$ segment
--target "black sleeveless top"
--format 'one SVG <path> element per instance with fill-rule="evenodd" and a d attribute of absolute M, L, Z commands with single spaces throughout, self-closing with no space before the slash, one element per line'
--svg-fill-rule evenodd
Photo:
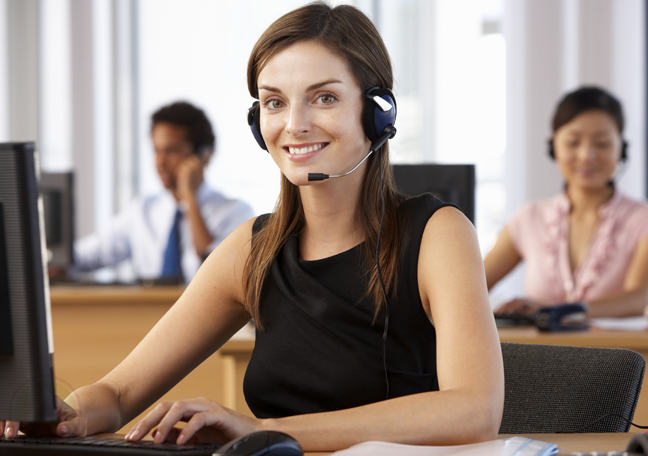
<path fill-rule="evenodd" d="M 375 306 L 372 300 L 365 297 L 367 282 L 363 266 L 365 253 L 363 244 L 331 257 L 314 261 L 301 260 L 296 236 L 286 242 L 273 262 L 263 292 L 260 309 L 265 328 L 256 332 L 256 343 L 244 379 L 244 395 L 251 410 L 258 418 L 271 418 L 344 409 L 385 400 L 386 384 L 383 363 L 384 310 L 373 325 Z M 417 271 L 420 243 L 426 223 L 436 210 L 447 205 L 429 194 L 405 200 L 397 209 L 398 215 L 404 222 L 406 234 L 398 270 L 397 294 L 389 300 L 389 324 L 386 345 L 390 398 L 437 390 L 435 330 L 424 311 L 419 293 Z M 267 218 L 267 213 L 256 220 L 252 231 L 258 231 Z"/>

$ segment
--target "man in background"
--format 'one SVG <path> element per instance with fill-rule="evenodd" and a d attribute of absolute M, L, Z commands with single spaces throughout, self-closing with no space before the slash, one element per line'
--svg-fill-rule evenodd
<path fill-rule="evenodd" d="M 158 174 L 165 189 L 157 194 L 137 198 L 122 212 L 115 216 L 110 225 L 96 233 L 77 241 L 74 247 L 74 271 L 91 271 L 102 267 L 115 265 L 127 259 L 131 260 L 137 278 L 146 280 L 160 279 L 164 282 L 190 282 L 206 256 L 228 235 L 239 225 L 253 216 L 251 208 L 244 202 L 228 198 L 208 187 L 204 181 L 204 170 L 215 150 L 215 136 L 211 125 L 203 111 L 186 102 L 178 102 L 163 107 L 153 114 L 151 125 L 151 138 L 155 152 L 155 160 Z"/>

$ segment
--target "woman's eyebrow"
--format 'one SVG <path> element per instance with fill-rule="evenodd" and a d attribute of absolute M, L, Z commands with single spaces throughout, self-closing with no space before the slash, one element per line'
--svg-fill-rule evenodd
<path fill-rule="evenodd" d="M 335 79 L 328 80 L 313 84 L 306 89 L 306 92 L 309 92 L 330 84 L 338 83 L 342 83 L 342 81 Z M 272 92 L 281 94 L 283 92 L 278 88 L 270 86 L 262 85 L 258 87 L 258 90 L 266 90 Z"/>
<path fill-rule="evenodd" d="M 280 89 L 273 87 L 263 85 L 265 86 L 260 86 L 259 85 L 258 90 L 266 90 L 272 92 L 278 93 L 282 93 Z"/>
<path fill-rule="evenodd" d="M 314 84 L 308 87 L 306 90 L 308 92 L 315 90 L 329 84 L 338 83 L 342 83 L 342 81 L 335 79 L 331 79 L 318 83 Z"/>

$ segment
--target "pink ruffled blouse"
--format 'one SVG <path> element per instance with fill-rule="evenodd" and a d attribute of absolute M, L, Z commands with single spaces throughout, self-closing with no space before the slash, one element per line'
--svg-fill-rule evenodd
<path fill-rule="evenodd" d="M 531 300 L 550 304 L 593 300 L 623 291 L 624 282 L 638 244 L 648 236 L 648 204 L 635 201 L 616 191 L 613 197 L 599 209 L 599 221 L 585 257 L 573 274 L 570 266 L 568 246 L 570 202 L 565 192 L 550 199 L 527 204 L 516 212 L 508 225 L 515 248 L 525 262 L 525 279 L 526 297 Z"/>

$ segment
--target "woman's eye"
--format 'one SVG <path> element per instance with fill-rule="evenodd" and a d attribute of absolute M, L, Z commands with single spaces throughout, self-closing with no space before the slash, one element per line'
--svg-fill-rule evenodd
<path fill-rule="evenodd" d="M 268 107 L 271 109 L 279 109 L 283 107 L 284 107 L 284 103 L 282 101 L 274 99 L 270 99 L 270 100 L 265 101 L 264 106 Z"/>
<path fill-rule="evenodd" d="M 598 142 L 594 145 L 598 148 L 601 149 L 606 149 L 611 147 L 611 143 L 606 141 L 607 142 Z"/>
<path fill-rule="evenodd" d="M 329 104 L 333 103 L 334 100 L 335 102 L 335 98 L 334 96 L 330 94 L 326 94 L 319 97 L 320 100 L 322 104 Z"/>

